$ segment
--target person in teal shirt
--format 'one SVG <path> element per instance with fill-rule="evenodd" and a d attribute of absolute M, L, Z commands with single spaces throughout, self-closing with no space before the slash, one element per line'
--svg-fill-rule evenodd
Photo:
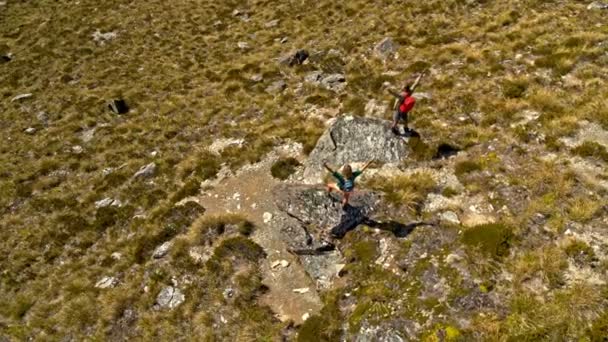
<path fill-rule="evenodd" d="M 334 170 L 325 163 L 323 165 L 332 175 L 337 181 L 337 183 L 331 183 L 327 184 L 327 188 L 328 192 L 335 190 L 343 195 L 342 206 L 345 207 L 347 206 L 349 199 L 355 187 L 355 179 L 359 176 L 368 168 L 372 161 L 368 161 L 361 170 L 358 170 L 353 172 L 351 167 L 349 164 L 345 164 L 342 168 L 342 172 L 338 172 Z"/>

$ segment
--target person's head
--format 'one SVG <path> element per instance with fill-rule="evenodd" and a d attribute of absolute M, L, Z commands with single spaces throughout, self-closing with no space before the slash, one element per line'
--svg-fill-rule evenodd
<path fill-rule="evenodd" d="M 407 95 L 411 95 L 412 93 L 411 86 L 408 84 L 406 84 L 403 88 L 403 93 L 404 91 Z"/>
<path fill-rule="evenodd" d="M 342 174 L 345 178 L 349 178 L 353 175 L 351 166 L 349 164 L 345 164 L 342 168 Z"/>

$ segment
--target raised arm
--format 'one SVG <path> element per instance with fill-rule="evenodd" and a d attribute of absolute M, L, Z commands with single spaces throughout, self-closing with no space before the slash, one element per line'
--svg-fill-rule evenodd
<path fill-rule="evenodd" d="M 365 164 L 361 170 L 361 172 L 365 171 L 373 162 L 375 160 L 371 160 L 369 161 Z"/>
<path fill-rule="evenodd" d="M 395 91 L 389 88 L 386 88 L 387 92 L 393 96 L 397 98 L 401 101 L 403 101 L 403 95 L 398 92 Z"/>
<path fill-rule="evenodd" d="M 411 87 L 411 92 L 413 93 L 419 84 L 422 77 L 425 75 L 426 71 L 425 69 L 417 78 Z"/>

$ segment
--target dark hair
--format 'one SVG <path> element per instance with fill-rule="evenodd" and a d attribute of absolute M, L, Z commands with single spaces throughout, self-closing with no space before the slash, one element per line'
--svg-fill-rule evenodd
<path fill-rule="evenodd" d="M 410 85 L 406 85 L 404 88 L 404 92 L 405 90 L 406 92 L 411 94 L 412 92 L 411 86 Z"/>

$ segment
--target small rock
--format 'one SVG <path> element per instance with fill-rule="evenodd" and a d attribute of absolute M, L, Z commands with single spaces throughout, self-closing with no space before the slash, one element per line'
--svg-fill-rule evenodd
<path fill-rule="evenodd" d="M 303 64 L 308 58 L 309 54 L 307 50 L 303 49 L 299 50 L 293 54 L 289 54 L 279 58 L 279 63 L 281 64 L 285 64 L 290 66 L 299 65 Z"/>
<path fill-rule="evenodd" d="M 112 288 L 118 285 L 118 279 L 111 277 L 106 276 L 99 280 L 95 285 L 96 288 L 104 289 L 107 288 Z"/>
<path fill-rule="evenodd" d="M 74 145 L 76 146 L 72 146 L 71 151 L 72 149 L 72 153 L 76 154 L 80 154 L 83 153 L 83 149 L 82 146 L 78 145 Z"/>
<path fill-rule="evenodd" d="M 608 9 L 608 4 L 599 2 L 600 1 L 595 1 L 591 3 L 587 6 L 588 11 L 589 10 L 602 9 Z"/>
<path fill-rule="evenodd" d="M 239 49 L 244 49 L 242 50 L 249 49 L 249 44 L 246 42 L 237 42 L 237 45 Z"/>
<path fill-rule="evenodd" d="M 95 128 L 91 128 L 82 132 L 80 139 L 81 139 L 83 143 L 87 143 L 91 141 L 94 137 L 94 134 L 96 130 Z"/>
<path fill-rule="evenodd" d="M 280 39 L 280 43 L 283 44 L 287 43 L 288 39 L 288 37 L 284 37 Z"/>
<path fill-rule="evenodd" d="M 245 140 L 241 139 L 228 138 L 226 139 L 218 139 L 214 141 L 208 149 L 212 154 L 218 155 L 226 148 L 231 146 L 235 146 L 239 148 L 244 144 Z"/>
<path fill-rule="evenodd" d="M 117 114 L 124 114 L 128 112 L 129 108 L 126 103 L 125 100 L 121 99 L 114 99 L 116 100 L 111 100 L 108 104 L 108 108 L 112 111 Z"/>
<path fill-rule="evenodd" d="M 109 32 L 103 33 L 99 30 L 96 30 L 92 35 L 93 40 L 97 43 L 101 45 L 105 45 L 105 43 L 110 41 L 116 38 L 118 33 L 114 32 Z"/>
<path fill-rule="evenodd" d="M 115 260 L 120 260 L 122 258 L 122 254 L 118 252 L 115 252 L 111 254 L 111 258 Z"/>
<path fill-rule="evenodd" d="M 30 98 L 34 95 L 31 93 L 27 93 L 25 94 L 21 94 L 16 96 L 11 99 L 11 102 L 13 102 L 29 98 Z"/>
<path fill-rule="evenodd" d="M 154 176 L 154 175 L 156 171 L 156 165 L 154 162 L 143 166 L 135 173 L 133 177 L 136 178 L 148 178 Z"/>
<path fill-rule="evenodd" d="M 268 86 L 265 90 L 266 92 L 270 94 L 277 94 L 283 91 L 287 86 L 286 82 L 282 80 L 281 80 L 273 82 L 270 86 Z"/>
<path fill-rule="evenodd" d="M 162 308 L 167 308 L 171 309 L 175 308 L 185 301 L 185 297 L 181 290 L 172 286 L 167 286 L 161 290 L 157 297 L 156 301 L 158 305 Z"/>
<path fill-rule="evenodd" d="M 321 86 L 333 91 L 340 91 L 344 89 L 346 85 L 346 80 L 344 75 L 342 74 L 332 74 L 326 76 L 322 78 L 320 82 Z"/>
<path fill-rule="evenodd" d="M 36 133 L 37 129 L 36 131 L 36 128 L 32 127 L 30 127 L 26 129 L 25 132 L 26 133 L 31 135 L 35 133 Z"/>
<path fill-rule="evenodd" d="M 250 79 L 252 81 L 258 83 L 262 81 L 263 81 L 263 77 L 262 74 L 255 74 L 257 75 L 253 75 Z"/>
<path fill-rule="evenodd" d="M 157 156 L 158 156 L 159 152 L 155 150 L 155 151 L 150 152 L 149 156 L 153 158 Z"/>
<path fill-rule="evenodd" d="M 451 211 L 448 211 L 441 213 L 439 216 L 440 219 L 444 221 L 452 224 L 459 225 L 460 223 L 460 221 L 456 213 L 455 213 Z"/>
<path fill-rule="evenodd" d="M 197 263 L 203 263 L 210 259 L 210 255 L 209 253 L 205 253 L 205 251 L 202 246 L 196 246 L 191 248 L 190 247 L 189 253 L 188 251 L 190 257 Z"/>
<path fill-rule="evenodd" d="M 39 111 L 36 116 L 39 121 L 44 125 L 48 125 L 49 118 L 47 113 L 43 111 Z"/>
<path fill-rule="evenodd" d="M 234 289 L 230 288 L 226 288 L 223 292 L 223 296 L 225 299 L 229 299 L 233 297 L 235 292 Z"/>
<path fill-rule="evenodd" d="M 451 254 L 447 255 L 444 260 L 446 263 L 451 264 L 452 264 L 459 261 L 463 259 L 460 255 L 451 253 L 453 254 Z"/>
<path fill-rule="evenodd" d="M 95 207 L 98 208 L 102 208 L 110 206 L 112 204 L 113 200 L 112 198 L 105 198 L 101 200 L 95 202 Z"/>
<path fill-rule="evenodd" d="M 396 45 L 392 39 L 393 38 L 387 37 L 380 42 L 375 46 L 374 50 L 376 54 L 383 58 L 385 58 L 392 54 L 396 52 Z"/>
<path fill-rule="evenodd" d="M 302 294 L 309 292 L 309 288 L 295 288 L 297 289 L 293 289 L 293 292 L 297 293 Z"/>
<path fill-rule="evenodd" d="M 310 83 L 317 83 L 321 81 L 323 74 L 323 72 L 321 71 L 312 71 L 305 76 L 304 81 Z"/>
<path fill-rule="evenodd" d="M 264 223 L 268 223 L 272 220 L 273 216 L 271 213 L 267 212 L 266 211 L 263 215 L 263 221 Z"/>
<path fill-rule="evenodd" d="M 166 255 L 167 255 L 172 245 L 172 241 L 166 241 L 155 249 L 152 255 L 153 259 L 158 259 L 162 258 Z"/>
<path fill-rule="evenodd" d="M 289 266 L 291 264 L 286 260 L 276 260 L 271 264 L 271 268 L 276 268 L 280 266 L 283 268 L 285 268 Z"/>
<path fill-rule="evenodd" d="M 302 321 L 305 321 L 310 318 L 310 314 L 308 313 L 306 313 L 302 315 Z"/>

